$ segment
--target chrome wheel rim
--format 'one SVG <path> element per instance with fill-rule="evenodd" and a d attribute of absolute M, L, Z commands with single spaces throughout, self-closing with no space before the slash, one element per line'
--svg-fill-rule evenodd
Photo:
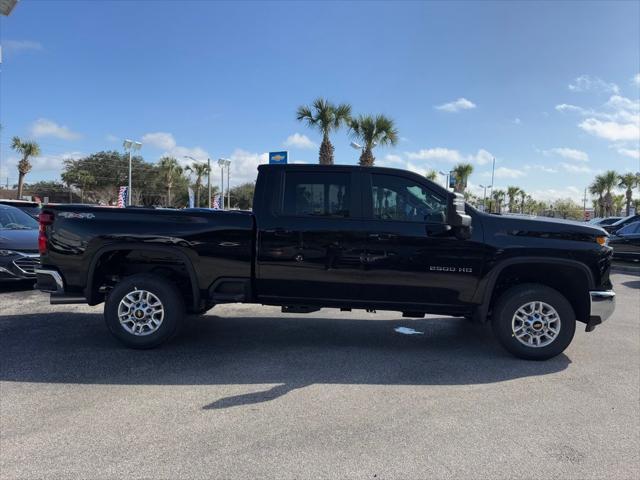
<path fill-rule="evenodd" d="M 561 324 L 560 316 L 552 306 L 544 302 L 538 301 L 533 301 L 525 304 L 517 309 L 512 319 L 512 331 L 513 335 L 519 342 L 528 347 L 538 348 L 547 346 L 553 342 L 558 336 L 560 332 Z"/>
<path fill-rule="evenodd" d="M 120 323 L 123 329 L 129 333 L 136 336 L 143 336 L 151 334 L 158 330 L 162 323 L 164 318 L 164 308 L 162 303 L 158 297 L 149 291 L 137 289 L 128 293 L 120 302 L 118 308 L 118 315 Z"/>

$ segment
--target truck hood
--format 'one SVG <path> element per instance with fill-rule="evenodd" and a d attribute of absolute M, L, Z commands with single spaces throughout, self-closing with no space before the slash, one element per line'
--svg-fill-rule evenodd
<path fill-rule="evenodd" d="M 27 252 L 38 252 L 38 230 L 12 230 L 2 229 L 0 232 L 0 249 L 7 250 L 11 250 Z"/>
<path fill-rule="evenodd" d="M 484 226 L 496 234 L 505 234 L 509 235 L 574 240 L 592 240 L 596 237 L 601 236 L 609 236 L 603 228 L 576 221 L 544 217 L 535 217 L 492 215 L 484 214 L 482 218 Z"/>

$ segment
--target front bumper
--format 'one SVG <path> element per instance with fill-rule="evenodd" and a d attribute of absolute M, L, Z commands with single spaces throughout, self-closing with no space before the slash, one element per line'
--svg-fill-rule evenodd
<path fill-rule="evenodd" d="M 23 280 L 34 280 L 36 276 L 35 271 L 39 264 L 40 260 L 38 254 L 19 252 L 15 252 L 15 254 L 0 256 L 0 281 Z"/>
<path fill-rule="evenodd" d="M 612 289 L 605 291 L 590 291 L 590 316 L 587 324 L 586 331 L 592 331 L 597 326 L 609 318 L 613 313 L 615 309 L 615 293 Z"/>

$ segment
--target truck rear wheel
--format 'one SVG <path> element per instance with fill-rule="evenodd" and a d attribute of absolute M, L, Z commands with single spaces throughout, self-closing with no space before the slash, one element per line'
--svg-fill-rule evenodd
<path fill-rule="evenodd" d="M 178 288 L 170 282 L 161 277 L 149 274 L 138 274 L 124 279 L 113 288 L 105 302 L 104 316 L 107 326 L 113 335 L 128 347 L 142 349 L 153 348 L 171 339 L 177 332 L 179 327 L 182 323 L 185 313 L 184 303 Z"/>
<path fill-rule="evenodd" d="M 500 296 L 493 310 L 492 323 L 494 333 L 502 345 L 511 353 L 520 358 L 532 360 L 545 360 L 553 357 L 563 352 L 571 342 L 575 333 L 576 323 L 574 311 L 568 300 L 557 291 L 547 286 L 536 284 L 524 284 L 511 288 Z"/>

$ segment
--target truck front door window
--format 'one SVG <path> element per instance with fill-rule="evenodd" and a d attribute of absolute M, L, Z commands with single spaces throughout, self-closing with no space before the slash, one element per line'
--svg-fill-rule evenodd
<path fill-rule="evenodd" d="M 373 214 L 375 218 L 382 220 L 409 221 L 416 222 L 445 223 L 446 200 L 413 181 L 399 176 L 372 174 L 372 183 Z"/>

